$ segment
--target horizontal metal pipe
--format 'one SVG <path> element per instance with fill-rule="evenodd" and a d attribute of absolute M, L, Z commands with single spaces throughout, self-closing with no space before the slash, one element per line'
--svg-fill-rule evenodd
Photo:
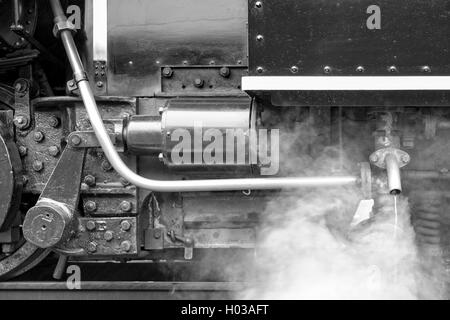
<path fill-rule="evenodd" d="M 78 82 L 78 87 L 93 129 L 100 144 L 107 158 L 118 174 L 134 185 L 141 188 L 159 192 L 183 192 L 216 191 L 259 190 L 285 189 L 312 187 L 335 187 L 356 184 L 360 178 L 353 176 L 331 177 L 275 178 L 235 179 L 221 179 L 181 181 L 164 181 L 148 179 L 141 176 L 130 170 L 118 154 L 106 130 L 102 119 L 97 107 L 95 99 L 87 79 Z M 74 74 L 81 74 L 85 71 L 83 66 L 73 39 L 72 33 L 68 30 L 61 31 L 61 38 Z M 59 0 L 50 0 L 56 18 L 60 19 L 61 7 Z"/>

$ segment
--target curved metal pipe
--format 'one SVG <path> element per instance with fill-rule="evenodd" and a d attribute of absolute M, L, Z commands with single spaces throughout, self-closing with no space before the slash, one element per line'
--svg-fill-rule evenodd
<path fill-rule="evenodd" d="M 360 179 L 354 176 L 330 177 L 277 178 L 221 179 L 181 181 L 164 181 L 148 179 L 141 176 L 130 170 L 121 158 L 115 149 L 106 130 L 102 119 L 97 107 L 95 99 L 87 79 L 80 79 L 77 84 L 92 126 L 98 140 L 107 158 L 118 174 L 135 186 L 157 192 L 183 192 L 216 191 L 259 190 L 266 190 L 292 188 L 315 187 L 333 187 L 349 185 L 355 185 Z M 60 35 L 62 41 L 71 66 L 74 74 L 79 75 L 84 74 L 84 69 L 76 47 L 70 30 L 63 30 Z M 59 0 L 50 0 L 55 17 L 55 21 L 60 21 L 66 19 Z"/>

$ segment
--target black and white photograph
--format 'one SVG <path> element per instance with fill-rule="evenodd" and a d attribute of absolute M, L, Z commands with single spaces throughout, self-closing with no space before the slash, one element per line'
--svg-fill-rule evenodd
<path fill-rule="evenodd" d="M 0 300 L 69 300 L 73 301 L 128 300 L 161 301 L 146 305 L 167 310 L 166 319 L 276 319 L 280 304 L 295 301 L 450 300 L 450 0 L 0 0 Z"/>

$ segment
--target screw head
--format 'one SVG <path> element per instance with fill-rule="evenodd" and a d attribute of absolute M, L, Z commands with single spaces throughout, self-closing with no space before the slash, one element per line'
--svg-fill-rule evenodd
<path fill-rule="evenodd" d="M 219 72 L 222 77 L 227 78 L 229 77 L 231 73 L 230 68 L 226 67 L 222 67 Z"/>
<path fill-rule="evenodd" d="M 194 86 L 198 88 L 202 88 L 204 85 L 204 80 L 203 80 L 199 78 L 198 78 L 194 80 Z"/>
<path fill-rule="evenodd" d="M 329 66 L 325 66 L 324 69 L 324 73 L 328 74 L 332 72 L 332 68 Z"/>
<path fill-rule="evenodd" d="M 91 175 L 87 175 L 84 179 L 84 183 L 90 187 L 94 187 L 96 184 L 96 179 L 95 177 Z"/>
<path fill-rule="evenodd" d="M 360 73 L 364 73 L 365 72 L 365 68 L 362 66 L 358 66 L 356 69 L 357 72 Z"/>
<path fill-rule="evenodd" d="M 120 205 L 120 210 L 125 213 L 127 213 L 131 211 L 132 210 L 132 206 L 131 202 L 127 201 L 123 201 Z"/>
<path fill-rule="evenodd" d="M 81 140 L 80 136 L 76 135 L 73 135 L 70 140 L 70 144 L 73 146 L 79 146 L 81 144 L 82 140 Z"/>
<path fill-rule="evenodd" d="M 123 241 L 121 244 L 121 249 L 126 252 L 129 252 L 131 249 L 131 242 L 129 241 Z"/>
<path fill-rule="evenodd" d="M 33 140 L 38 143 L 42 142 L 43 141 L 45 137 L 43 133 L 40 131 L 36 131 L 33 135 Z"/>
<path fill-rule="evenodd" d="M 257 73 L 263 73 L 264 70 L 263 67 L 257 67 L 256 69 Z"/>
<path fill-rule="evenodd" d="M 169 67 L 165 67 L 164 69 L 163 67 L 162 74 L 165 78 L 169 78 L 173 76 L 173 69 Z"/>
<path fill-rule="evenodd" d="M 261 8 L 262 6 L 262 2 L 261 1 L 257 1 L 255 4 L 256 9 L 257 8 Z"/>
<path fill-rule="evenodd" d="M 97 209 L 97 204 L 93 201 L 87 201 L 84 206 L 84 209 L 89 213 L 95 212 Z"/>
<path fill-rule="evenodd" d="M 257 35 L 256 40 L 258 41 L 262 41 L 264 39 L 263 35 Z"/>
<path fill-rule="evenodd" d="M 109 242 L 110 241 L 112 241 L 114 237 L 114 233 L 111 231 L 106 231 L 104 235 L 104 239 Z"/>
<path fill-rule="evenodd" d="M 32 166 L 34 171 L 37 172 L 41 172 L 44 168 L 44 163 L 41 161 L 37 160 L 35 161 L 34 161 Z"/>
<path fill-rule="evenodd" d="M 129 231 L 131 229 L 131 225 L 129 221 L 125 220 L 121 222 L 121 229 L 125 231 Z"/>
<path fill-rule="evenodd" d="M 51 156 L 56 157 L 59 155 L 60 151 L 59 147 L 55 146 L 51 146 L 50 148 L 49 146 L 48 152 Z"/>
<path fill-rule="evenodd" d="M 292 73 L 297 73 L 299 70 L 297 66 L 292 66 L 290 70 L 291 70 Z"/>
<path fill-rule="evenodd" d="M 19 146 L 18 150 L 21 157 L 25 157 L 27 155 L 28 149 L 24 146 Z"/>
<path fill-rule="evenodd" d="M 96 225 L 95 221 L 89 220 L 91 221 L 87 221 L 86 225 L 86 229 L 89 231 L 94 231 L 96 229 Z"/>

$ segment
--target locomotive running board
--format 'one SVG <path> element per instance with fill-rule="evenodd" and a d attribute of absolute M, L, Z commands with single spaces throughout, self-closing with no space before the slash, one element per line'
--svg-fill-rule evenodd
<path fill-rule="evenodd" d="M 265 76 L 251 77 L 242 77 L 242 90 L 247 91 L 445 91 L 450 90 L 450 76 Z"/>

